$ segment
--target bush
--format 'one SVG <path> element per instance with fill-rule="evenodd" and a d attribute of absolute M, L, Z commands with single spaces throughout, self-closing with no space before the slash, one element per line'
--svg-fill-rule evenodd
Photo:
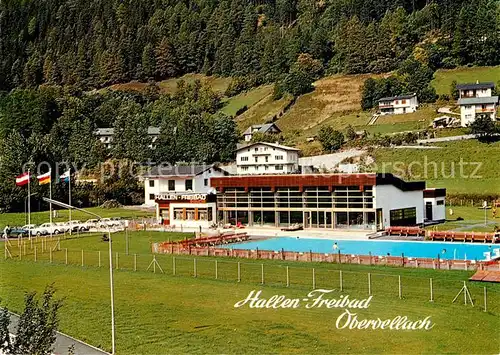
<path fill-rule="evenodd" d="M 237 116 L 240 115 L 248 110 L 248 109 L 247 105 L 244 105 L 244 106 L 237 110 L 235 115 Z"/>
<path fill-rule="evenodd" d="M 322 146 L 324 151 L 333 152 L 337 150 L 341 147 L 344 142 L 344 135 L 339 131 L 334 129 L 330 126 L 322 126 L 318 134 L 318 139 Z"/>

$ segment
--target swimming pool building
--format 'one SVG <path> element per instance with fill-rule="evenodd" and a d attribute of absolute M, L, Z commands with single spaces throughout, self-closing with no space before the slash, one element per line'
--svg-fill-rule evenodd
<path fill-rule="evenodd" d="M 213 177 L 210 182 L 217 191 L 217 206 L 218 220 L 227 223 L 254 226 L 284 227 L 294 224 L 302 224 L 304 228 L 347 229 L 380 230 L 389 226 L 414 226 L 444 218 L 445 205 L 444 201 L 446 189 L 426 190 L 425 182 L 419 181 L 407 182 L 391 174 L 368 174 L 308 174 L 260 175 Z"/>

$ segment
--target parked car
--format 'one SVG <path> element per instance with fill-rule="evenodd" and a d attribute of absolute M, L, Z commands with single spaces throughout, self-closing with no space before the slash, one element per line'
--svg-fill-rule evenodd
<path fill-rule="evenodd" d="M 56 235 L 60 233 L 61 233 L 61 227 L 57 225 L 54 223 L 44 223 L 37 227 L 32 230 L 32 234 L 39 236 L 52 234 Z"/>
<path fill-rule="evenodd" d="M 88 231 L 90 228 L 87 224 L 78 220 L 72 220 L 68 222 L 68 225 L 70 225 L 73 232 L 81 232 Z"/>
<path fill-rule="evenodd" d="M 11 227 L 9 231 L 9 236 L 12 237 L 21 237 L 28 236 L 29 230 L 22 227 Z"/>
<path fill-rule="evenodd" d="M 29 235 L 33 236 L 34 234 L 32 232 L 33 229 L 36 228 L 36 224 L 28 224 L 21 227 L 21 228 L 28 231 L 28 235 Z"/>
<path fill-rule="evenodd" d="M 59 222 L 54 224 L 57 226 L 57 230 L 61 233 L 69 233 L 71 229 L 71 225 L 70 225 L 66 222 Z M 58 233 L 53 233 L 56 234 Z"/>
<path fill-rule="evenodd" d="M 110 218 L 104 218 L 99 221 L 99 227 L 102 228 L 113 227 L 118 225 L 120 224 L 115 221 L 114 221 Z"/>
<path fill-rule="evenodd" d="M 87 229 L 88 230 L 92 228 L 97 228 L 99 224 L 99 219 L 90 219 L 85 222 L 84 221 L 85 226 Z"/>

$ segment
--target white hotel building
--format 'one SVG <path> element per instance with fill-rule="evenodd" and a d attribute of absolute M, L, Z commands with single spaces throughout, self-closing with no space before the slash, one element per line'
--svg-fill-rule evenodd
<path fill-rule="evenodd" d="M 289 174 L 297 172 L 299 168 L 298 164 L 299 160 L 299 149 L 289 147 L 274 143 L 260 142 L 241 146 L 236 150 L 237 168 L 237 174 L 242 175 L 267 174 Z"/>

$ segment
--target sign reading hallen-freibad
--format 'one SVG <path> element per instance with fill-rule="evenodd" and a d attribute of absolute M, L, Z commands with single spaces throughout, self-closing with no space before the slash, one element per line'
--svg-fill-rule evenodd
<path fill-rule="evenodd" d="M 193 193 L 195 194 L 182 194 L 169 193 L 165 194 L 157 194 L 155 199 L 159 200 L 184 201 L 189 201 L 193 200 L 198 201 L 203 201 L 207 199 L 207 194 Z"/>

